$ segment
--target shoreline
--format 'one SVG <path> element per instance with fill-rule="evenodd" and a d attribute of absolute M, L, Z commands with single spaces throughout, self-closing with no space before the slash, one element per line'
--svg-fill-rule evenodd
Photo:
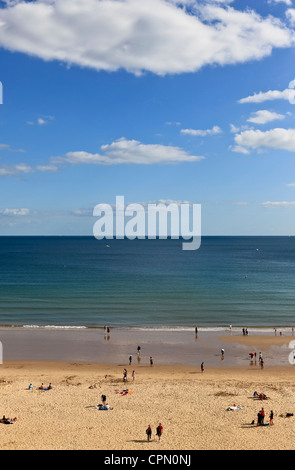
<path fill-rule="evenodd" d="M 292 343 L 295 339 L 289 330 L 288 334 L 276 335 L 264 332 L 243 336 L 240 331 L 199 331 L 197 336 L 194 331 L 180 330 L 140 330 L 111 328 L 110 334 L 105 334 L 103 329 L 88 329 L 0 328 L 0 338 L 4 361 L 35 361 L 58 362 L 126 364 L 131 355 L 133 364 L 149 364 L 149 360 L 152 356 L 155 364 L 169 365 L 198 366 L 203 362 L 208 366 L 222 368 L 236 366 L 242 367 L 249 365 L 249 356 L 250 352 L 262 353 L 266 366 L 289 366 L 289 354 L 295 349 Z M 140 357 L 136 352 L 139 345 L 141 349 Z M 221 358 L 221 349 L 225 349 L 225 354 Z"/>

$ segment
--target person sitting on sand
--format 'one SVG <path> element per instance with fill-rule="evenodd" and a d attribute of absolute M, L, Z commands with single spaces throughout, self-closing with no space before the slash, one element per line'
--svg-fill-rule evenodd
<path fill-rule="evenodd" d="M 33 386 L 31 383 L 28 388 L 28 390 L 33 390 Z"/>
<path fill-rule="evenodd" d="M 263 393 L 260 393 L 259 396 L 260 401 L 261 400 L 265 400 L 269 398 Z"/>
<path fill-rule="evenodd" d="M 43 390 L 44 389 L 44 385 L 43 382 L 39 388 L 39 390 Z"/>

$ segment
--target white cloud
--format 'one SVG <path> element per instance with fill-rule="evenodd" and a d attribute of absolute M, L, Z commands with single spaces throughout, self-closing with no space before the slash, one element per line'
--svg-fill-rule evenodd
<path fill-rule="evenodd" d="M 276 128 L 264 132 L 260 130 L 251 130 L 245 131 L 240 133 L 235 136 L 235 142 L 241 149 L 248 150 L 249 148 L 254 149 L 266 148 L 273 149 L 277 149 L 291 151 L 295 152 L 295 129 Z"/>
<path fill-rule="evenodd" d="M 266 110 L 261 110 L 254 112 L 250 118 L 246 121 L 257 124 L 266 124 L 264 123 L 270 122 L 274 120 L 281 120 L 285 118 L 285 116 L 284 115 L 273 112 Z"/>
<path fill-rule="evenodd" d="M 11 176 L 21 174 L 26 174 L 34 172 L 33 168 L 26 164 L 21 163 L 19 164 L 13 165 L 0 168 L 0 176 Z"/>
<path fill-rule="evenodd" d="M 3 210 L 0 210 L 0 215 L 5 216 L 11 217 L 16 216 L 26 216 L 30 214 L 30 210 L 28 208 L 14 209 L 9 209 L 7 208 Z"/>
<path fill-rule="evenodd" d="M 237 146 L 231 147 L 232 151 L 239 153 L 248 154 L 251 152 L 246 148 L 238 145 Z"/>
<path fill-rule="evenodd" d="M 34 125 L 36 124 L 40 126 L 44 126 L 45 125 L 50 121 L 54 120 L 54 116 L 44 116 L 36 119 L 36 121 L 27 121 L 27 124 L 30 125 Z"/>
<path fill-rule="evenodd" d="M 55 172 L 59 170 L 59 168 L 57 166 L 53 165 L 38 165 L 37 168 L 38 171 L 45 172 Z"/>
<path fill-rule="evenodd" d="M 200 136 L 215 135 L 223 132 L 219 126 L 215 126 L 211 129 L 202 130 L 192 129 L 181 129 L 181 133 L 187 135 L 196 136 Z"/>
<path fill-rule="evenodd" d="M 280 100 L 278 99 L 285 100 L 289 100 L 291 92 L 293 91 L 288 88 L 282 91 L 276 90 L 270 90 L 266 92 L 262 92 L 256 93 L 255 94 L 241 99 L 237 102 L 244 104 L 245 103 L 261 103 L 267 101 Z"/>
<path fill-rule="evenodd" d="M 0 150 L 5 150 L 13 152 L 25 152 L 25 150 L 23 149 L 14 149 L 8 144 L 0 144 Z"/>
<path fill-rule="evenodd" d="M 168 164 L 186 162 L 196 162 L 205 158 L 202 156 L 196 156 L 190 155 L 184 150 L 178 147 L 159 145 L 161 144 L 144 144 L 135 140 L 128 140 L 122 138 L 110 144 L 101 146 L 100 153 L 91 153 L 83 151 L 79 151 L 69 152 L 65 155 L 61 157 L 52 157 L 52 163 L 59 164 L 65 163 L 76 164 L 93 164 L 97 165 L 130 164 L 142 164 L 146 165 L 153 164 Z"/>
<path fill-rule="evenodd" d="M 287 186 L 291 187 L 295 187 L 295 183 L 291 183 L 287 184 Z"/>
<path fill-rule="evenodd" d="M 275 202 L 271 201 L 267 201 L 260 204 L 262 205 L 262 206 L 271 208 L 282 207 L 287 207 L 285 208 L 291 207 L 295 207 L 295 201 L 281 201 Z"/>
<path fill-rule="evenodd" d="M 292 5 L 292 1 L 290 0 L 269 0 L 269 3 L 283 3 L 287 5 L 288 6 Z"/>
<path fill-rule="evenodd" d="M 286 12 L 286 16 L 289 21 L 292 25 L 295 25 L 295 9 L 288 9 Z"/>
<path fill-rule="evenodd" d="M 251 60 L 259 60 L 271 54 L 273 48 L 282 48 L 291 47 L 294 43 L 294 32 L 278 19 L 271 16 L 263 17 L 251 10 L 240 11 L 228 5 L 231 1 L 197 2 L 193 1 L 157 0 L 51 0 L 26 1 L 15 0 L 0 10 L 0 46 L 11 51 L 22 52 L 48 61 L 55 60 L 68 64 L 91 68 L 96 70 L 115 71 L 122 68 L 136 74 L 148 71 L 161 75 L 196 71 L 205 65 L 216 64 L 220 65 L 242 63 Z"/>
<path fill-rule="evenodd" d="M 239 127 L 235 126 L 234 124 L 230 124 L 230 132 L 233 133 L 237 133 L 243 130 L 251 129 L 252 127 L 248 125 L 242 125 Z"/>

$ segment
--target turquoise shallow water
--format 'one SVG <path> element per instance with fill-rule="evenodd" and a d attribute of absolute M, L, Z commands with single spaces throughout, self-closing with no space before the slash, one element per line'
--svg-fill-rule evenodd
<path fill-rule="evenodd" d="M 293 326 L 295 307 L 295 237 L 203 237 L 200 249 L 195 251 L 182 251 L 180 240 L 127 240 L 99 241 L 91 237 L 0 237 L 0 325 L 9 325 L 76 327 L 101 327 L 106 324 L 119 327 L 158 328 L 180 328 L 187 329 L 196 327 L 213 329 L 230 325 L 254 327 Z"/>

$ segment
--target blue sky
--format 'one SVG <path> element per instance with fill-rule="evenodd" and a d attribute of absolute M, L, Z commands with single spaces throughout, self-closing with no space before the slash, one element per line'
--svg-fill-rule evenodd
<path fill-rule="evenodd" d="M 0 79 L 3 85 L 3 103 L 0 108 L 0 235 L 91 235 L 94 223 L 92 212 L 95 205 L 101 203 L 115 204 L 116 195 L 124 195 L 126 202 L 171 201 L 189 201 L 202 204 L 202 235 L 295 235 L 295 106 L 292 102 L 292 82 L 295 78 L 295 2 L 288 0 L 231 1 L 227 0 L 52 0 L 26 1 L 0 1 Z"/>

